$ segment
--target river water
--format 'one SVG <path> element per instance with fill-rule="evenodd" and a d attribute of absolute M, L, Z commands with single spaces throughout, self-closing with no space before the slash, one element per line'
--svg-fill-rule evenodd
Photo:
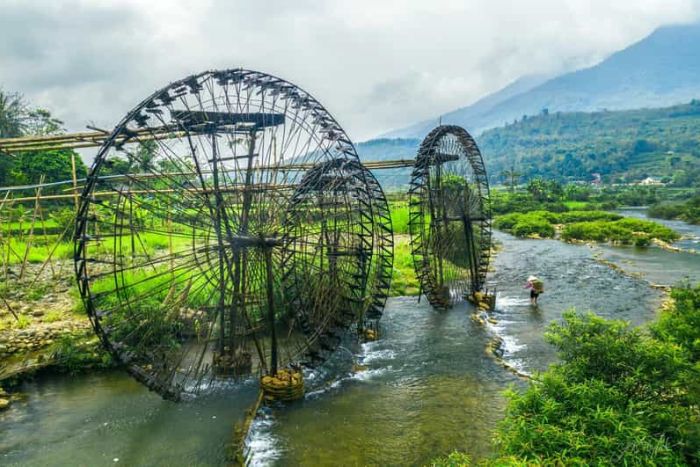
<path fill-rule="evenodd" d="M 698 277 L 698 255 L 668 252 L 653 247 L 647 250 L 566 244 L 552 240 L 522 240 L 503 233 L 494 234 L 501 245 L 490 280 L 498 295 L 495 323 L 485 325 L 472 321 L 470 304 L 462 304 L 446 312 L 435 312 L 423 301 L 404 297 L 390 299 L 382 322 L 383 336 L 378 342 L 347 346 L 323 369 L 306 376 L 310 390 L 304 400 L 285 407 L 266 408 L 254 424 L 249 439 L 253 465 L 417 465 L 457 448 L 469 452 L 475 460 L 491 453 L 491 431 L 503 414 L 503 389 L 525 384 L 484 352 L 488 342 L 497 335 L 504 341 L 504 360 L 526 374 L 543 369 L 556 358 L 553 350 L 544 342 L 543 333 L 548 323 L 559 318 L 566 309 L 592 310 L 604 316 L 625 319 L 637 324 L 650 320 L 663 297 L 649 282 L 674 283 L 686 276 Z M 222 465 L 233 426 L 256 396 L 255 383 L 242 383 L 182 404 L 167 403 L 117 371 L 90 375 L 43 377 L 20 388 L 28 396 L 0 415 L 0 465 Z M 540 276 L 546 284 L 538 308 L 530 306 L 524 279 L 531 273 Z M 617 270 L 596 260 L 600 257 L 611 260 L 632 274 Z M 361 364 L 365 370 L 353 372 L 353 363 Z M 700 234 L 700 229 L 690 225 L 690 234 Z"/>

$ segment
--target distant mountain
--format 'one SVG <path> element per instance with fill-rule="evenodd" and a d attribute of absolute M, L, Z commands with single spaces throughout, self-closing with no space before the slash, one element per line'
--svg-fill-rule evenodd
<path fill-rule="evenodd" d="M 618 111 L 558 113 L 543 114 L 487 131 L 476 138 L 484 158 L 492 182 L 502 181 L 504 170 L 514 167 L 527 179 L 539 176 L 562 180 L 591 180 L 593 173 L 601 174 L 605 182 L 635 182 L 652 176 L 679 186 L 700 186 L 700 100 L 694 100 L 689 103 L 665 108 Z"/>
<path fill-rule="evenodd" d="M 526 115 L 536 115 L 546 109 L 550 112 L 561 111 L 589 111 L 633 109 L 647 107 L 660 107 L 683 103 L 700 96 L 700 23 L 662 27 L 636 44 L 614 54 L 595 66 L 566 74 L 543 82 L 537 76 L 517 81 L 504 89 L 471 105 L 443 115 L 442 122 L 458 124 L 477 134 L 487 129 L 497 127 Z M 422 138 L 438 122 L 437 118 L 388 133 L 384 137 Z"/>
<path fill-rule="evenodd" d="M 381 138 L 357 144 L 356 149 L 361 160 L 366 161 L 394 160 L 405 159 L 414 159 L 421 141 L 415 138 L 405 139 L 398 139 Z M 404 168 L 400 169 L 384 169 L 372 171 L 385 191 L 395 191 L 401 189 L 406 189 L 410 180 L 411 168 Z"/>
<path fill-rule="evenodd" d="M 547 76 L 543 75 L 533 75 L 520 78 L 502 89 L 483 98 L 472 104 L 449 113 L 437 118 L 420 122 L 403 129 L 392 131 L 381 136 L 378 138 L 410 138 L 423 137 L 438 124 L 441 119 L 443 123 L 456 123 L 460 121 L 465 122 L 480 119 L 482 115 L 487 114 L 497 105 L 513 97 L 530 90 L 543 83 L 547 80 Z"/>
<path fill-rule="evenodd" d="M 689 103 L 665 108 L 593 112 L 561 112 L 542 114 L 484 132 L 476 138 L 485 162 L 491 184 L 504 182 L 504 171 L 513 167 L 527 180 L 536 177 L 554 178 L 563 181 L 591 181 L 594 173 L 600 174 L 605 182 L 636 182 L 651 176 L 678 186 L 692 186 L 700 188 L 700 100 L 694 100 Z M 362 160 L 390 160 L 414 158 L 422 140 L 414 138 L 395 139 L 383 138 L 358 144 L 356 148 Z M 411 168 L 373 171 L 386 191 L 405 191 L 410 180 Z"/>

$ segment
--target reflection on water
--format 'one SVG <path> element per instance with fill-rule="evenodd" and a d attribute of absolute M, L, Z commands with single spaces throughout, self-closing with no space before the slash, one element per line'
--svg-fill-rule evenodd
<path fill-rule="evenodd" d="M 241 418 L 246 407 L 250 405 L 256 396 L 256 388 L 250 384 L 181 404 L 164 401 L 121 372 L 112 372 L 93 375 L 44 377 L 39 381 L 25 384 L 22 389 L 28 396 L 25 402 L 16 403 L 0 416 L 0 465 L 37 466 L 56 465 L 87 466 L 126 465 L 221 465 L 225 459 L 225 447 L 231 436 L 233 422 Z"/>

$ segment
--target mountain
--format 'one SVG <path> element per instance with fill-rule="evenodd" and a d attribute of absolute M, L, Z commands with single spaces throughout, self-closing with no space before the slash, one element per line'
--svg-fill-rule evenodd
<path fill-rule="evenodd" d="M 415 138 L 402 139 L 402 138 L 380 138 L 356 144 L 356 149 L 361 160 L 366 161 L 396 160 L 403 159 L 415 159 L 417 151 L 421 141 Z M 398 169 L 386 169 L 374 170 L 373 173 L 385 191 L 389 191 L 406 190 L 410 181 L 411 168 L 400 168 Z"/>
<path fill-rule="evenodd" d="M 478 119 L 482 115 L 486 114 L 499 104 L 513 97 L 521 94 L 534 88 L 547 80 L 546 75 L 532 75 L 530 76 L 522 77 L 498 91 L 487 96 L 468 106 L 461 108 L 437 118 L 420 122 L 403 129 L 392 131 L 380 136 L 379 138 L 410 138 L 423 137 L 436 126 L 441 119 L 443 123 L 451 123 L 460 121 L 467 122 Z"/>
<path fill-rule="evenodd" d="M 650 176 L 677 186 L 700 188 L 700 100 L 694 100 L 689 103 L 664 108 L 592 112 L 561 112 L 542 114 L 483 132 L 476 139 L 484 159 L 491 184 L 504 182 L 504 171 L 514 167 L 526 180 L 536 177 L 554 178 L 563 181 L 591 181 L 594 173 L 599 173 L 605 183 L 626 182 L 638 182 Z M 414 158 L 422 140 L 415 138 L 390 139 L 382 138 L 358 144 L 356 148 L 362 160 L 390 160 Z M 374 174 L 387 192 L 406 191 L 410 180 L 411 168 L 385 170 L 375 170 Z"/>
<path fill-rule="evenodd" d="M 509 86 L 471 105 L 443 115 L 442 122 L 462 125 L 475 135 L 490 128 L 498 127 L 527 115 L 536 115 L 546 109 L 550 112 L 563 111 L 584 111 L 617 110 L 665 106 L 683 103 L 700 96 L 700 22 L 688 25 L 678 25 L 659 28 L 646 38 L 612 55 L 593 67 L 565 74 L 555 78 L 538 82 L 539 77 L 532 77 L 517 81 Z M 388 133 L 384 137 L 422 138 L 438 122 L 437 118 Z"/>
<path fill-rule="evenodd" d="M 694 100 L 689 103 L 665 108 L 594 112 L 550 113 L 524 119 L 504 127 L 488 130 L 476 138 L 483 155 L 491 181 L 501 181 L 504 170 L 513 167 L 527 179 L 539 176 L 562 180 L 592 180 L 592 173 L 600 173 L 605 182 L 636 182 L 651 176 L 678 186 L 700 186 L 700 100 Z"/>

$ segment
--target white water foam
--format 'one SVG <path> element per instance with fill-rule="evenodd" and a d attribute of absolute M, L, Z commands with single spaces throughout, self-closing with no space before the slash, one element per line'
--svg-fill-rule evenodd
<path fill-rule="evenodd" d="M 271 414 L 268 410 L 262 408 L 252 423 L 246 443 L 248 453 L 249 465 L 256 466 L 266 466 L 271 465 L 277 460 L 281 458 L 283 453 L 278 447 L 279 443 L 272 433 L 272 428 L 274 424 L 274 420 Z"/>
<path fill-rule="evenodd" d="M 506 335 L 499 335 L 503 341 L 504 357 L 508 356 L 512 356 L 514 354 L 527 347 L 525 344 L 519 344 L 516 338 L 512 336 Z"/>
<path fill-rule="evenodd" d="M 367 352 L 360 356 L 358 360 L 363 364 L 366 365 L 373 362 L 383 360 L 392 360 L 396 357 L 396 353 L 391 349 L 381 349 L 383 350 L 378 350 Z"/>
<path fill-rule="evenodd" d="M 313 399 L 318 397 L 339 387 L 346 378 L 342 378 L 333 381 L 332 383 L 313 391 L 311 391 L 305 394 L 305 399 Z"/>
<path fill-rule="evenodd" d="M 360 381 L 367 381 L 373 378 L 381 375 L 392 369 L 392 365 L 387 367 L 379 368 L 362 371 L 357 372 L 352 374 L 348 379 Z"/>
<path fill-rule="evenodd" d="M 498 310 L 514 307 L 526 306 L 530 304 L 529 298 L 502 297 L 499 295 L 496 301 L 496 309 L 500 309 Z"/>

